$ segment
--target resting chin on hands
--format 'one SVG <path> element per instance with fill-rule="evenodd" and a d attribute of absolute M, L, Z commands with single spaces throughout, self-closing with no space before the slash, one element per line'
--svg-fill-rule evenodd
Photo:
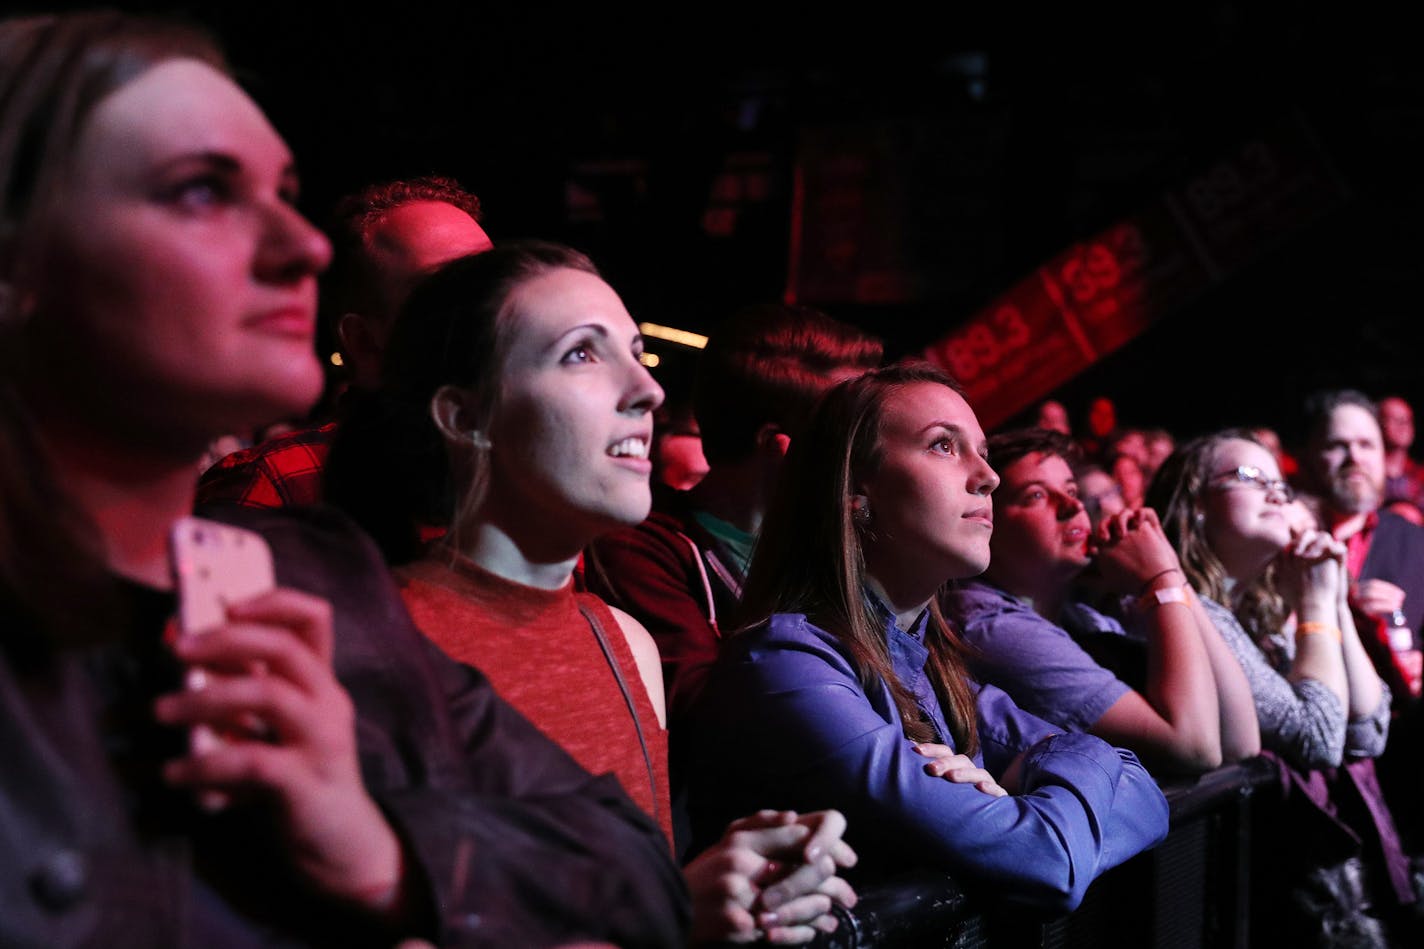
<path fill-rule="evenodd" d="M 1127 595 L 1144 593 L 1146 585 L 1178 585 L 1186 581 L 1178 558 L 1161 527 L 1155 512 L 1149 508 L 1126 510 L 1100 522 L 1094 540 L 1095 555 L 1093 564 L 1096 586 L 1108 592 Z"/>
<path fill-rule="evenodd" d="M 857 897 L 850 885 L 836 874 L 858 862 L 853 849 L 842 840 L 847 822 L 837 810 L 800 814 L 794 811 L 765 810 L 730 823 L 721 840 L 683 868 L 692 895 L 693 943 L 722 942 L 747 943 L 762 939 L 775 944 L 795 944 L 810 941 L 819 932 L 834 932 L 838 922 L 831 912 L 834 903 L 854 907 Z"/>
<path fill-rule="evenodd" d="M 1338 602 L 1341 585 L 1344 575 L 1345 546 L 1325 531 L 1308 530 L 1294 536 L 1279 558 L 1278 584 L 1286 601 L 1298 610 L 1304 607 L 1306 597 L 1315 598 L 1323 608 Z"/>
<path fill-rule="evenodd" d="M 393 912 L 398 902 L 402 868 L 400 842 L 361 782 L 355 735 L 355 710 L 332 670 L 333 638 L 330 606 L 325 600 L 289 589 L 278 589 L 228 609 L 228 622 L 210 633 L 180 637 L 173 647 L 180 660 L 205 671 L 203 686 L 161 697 L 154 705 L 158 720 L 174 726 L 206 726 L 222 736 L 217 742 L 165 765 L 166 781 L 242 807 L 243 800 L 262 798 L 275 804 L 294 867 L 319 891 L 377 912 Z"/>

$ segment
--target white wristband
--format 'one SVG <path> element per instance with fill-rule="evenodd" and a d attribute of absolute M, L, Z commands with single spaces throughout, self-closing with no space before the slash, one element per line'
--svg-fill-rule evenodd
<path fill-rule="evenodd" d="M 1140 610 L 1147 612 L 1156 607 L 1173 603 L 1189 605 L 1190 586 L 1185 585 L 1169 586 L 1149 591 L 1138 598 L 1137 603 Z"/>

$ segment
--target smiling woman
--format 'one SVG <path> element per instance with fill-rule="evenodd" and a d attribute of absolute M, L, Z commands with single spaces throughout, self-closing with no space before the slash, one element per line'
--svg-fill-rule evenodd
<path fill-rule="evenodd" d="M 650 509 L 652 415 L 664 395 L 640 361 L 642 336 L 620 299 L 582 254 L 551 243 L 512 242 L 448 264 L 414 290 L 391 332 L 381 394 L 344 423 L 329 459 L 328 496 L 369 526 L 396 564 L 405 602 L 420 629 L 451 656 L 480 667 L 507 699 L 593 773 L 612 772 L 640 806 L 672 836 L 663 686 L 656 645 L 636 619 L 573 587 L 580 552 L 600 534 L 641 521 Z M 834 871 L 855 858 L 838 838 L 845 824 L 836 814 L 761 813 L 734 823 L 718 845 L 687 869 L 696 939 L 749 939 L 758 930 L 773 930 L 780 941 L 801 941 L 832 925 L 831 899 L 853 902 L 853 893 Z M 433 527 L 445 532 L 433 546 L 420 543 Z M 802 872 L 768 877 L 772 863 Z"/>
<path fill-rule="evenodd" d="M 489 421 L 491 477 L 478 522 L 457 524 L 458 530 L 480 530 L 492 525 L 523 549 L 535 544 L 547 546 L 540 554 L 563 561 L 574 559 L 587 541 L 608 529 L 641 521 L 650 508 L 652 412 L 662 401 L 663 393 L 638 359 L 643 350 L 642 338 L 616 293 L 594 273 L 562 267 L 532 278 L 517 289 L 507 304 L 520 332 L 511 334 L 500 384 L 500 411 Z M 459 390 L 445 387 L 437 400 L 436 415 L 447 433 L 470 427 L 466 400 Z"/>
<path fill-rule="evenodd" d="M 583 546 L 603 531 L 641 520 L 650 508 L 648 445 L 661 390 L 638 360 L 642 338 L 618 297 L 581 254 L 554 244 L 513 243 L 450 263 L 415 289 L 391 334 L 382 395 L 344 425 L 332 452 L 327 494 L 367 524 L 400 568 L 405 598 L 422 630 L 456 658 L 479 665 L 503 693 L 596 773 L 613 770 L 637 802 L 670 832 L 661 687 L 643 688 L 643 678 L 658 676 L 656 649 L 636 622 L 572 591 L 573 570 Z M 421 548 L 421 526 L 449 528 L 441 542 L 428 551 Z M 583 695 L 579 704 L 562 701 L 570 691 Z M 582 635 L 549 628 L 566 623 Z"/>

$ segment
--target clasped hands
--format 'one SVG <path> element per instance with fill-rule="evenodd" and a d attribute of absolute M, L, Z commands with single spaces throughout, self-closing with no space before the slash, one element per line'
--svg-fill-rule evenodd
<path fill-rule="evenodd" d="M 1325 608 L 1341 605 L 1348 592 L 1345 543 L 1337 540 L 1326 530 L 1310 529 L 1293 533 L 1290 541 L 1276 559 L 1277 583 L 1284 598 L 1295 611 L 1302 609 L 1307 598 L 1314 598 Z"/>
<path fill-rule="evenodd" d="M 1089 544 L 1094 560 L 1081 578 L 1102 592 L 1120 595 L 1143 595 L 1150 587 L 1169 584 L 1180 585 L 1186 581 L 1178 556 L 1165 535 L 1155 511 L 1150 508 L 1127 509 L 1100 522 Z"/>
<path fill-rule="evenodd" d="M 834 902 L 853 908 L 857 898 L 851 886 L 836 874 L 858 862 L 855 852 L 842 838 L 846 828 L 845 818 L 835 809 L 800 815 L 794 811 L 764 810 L 730 823 L 722 839 L 683 868 L 693 899 L 693 943 L 718 942 L 748 943 L 761 939 L 776 945 L 808 942 L 819 932 L 833 932 L 838 924 L 831 910 Z"/>

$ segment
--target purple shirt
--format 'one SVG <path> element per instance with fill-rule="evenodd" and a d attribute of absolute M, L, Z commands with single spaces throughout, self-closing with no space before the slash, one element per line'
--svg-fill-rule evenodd
<path fill-rule="evenodd" d="M 996 685 L 1008 693 L 1019 706 L 1063 728 L 1079 732 L 1089 731 L 1109 708 L 1130 690 L 1128 686 L 1096 662 L 1063 628 L 1037 614 L 1026 602 L 982 581 L 972 580 L 946 592 L 942 605 L 960 637 L 978 653 L 971 657 L 971 670 L 978 680 Z M 1083 604 L 1073 604 L 1073 609 L 1097 631 L 1122 627 Z"/>
<path fill-rule="evenodd" d="M 1006 895 L 1059 910 L 1075 908 L 1093 877 L 1159 841 L 1167 831 L 1167 805 L 1160 791 L 1133 754 L 1086 735 L 1057 734 L 1058 729 L 1020 710 L 1006 694 L 991 686 L 974 686 L 981 751 L 973 759 L 997 777 L 1022 752 L 1021 795 L 998 797 L 924 773 L 928 759 L 914 751 L 888 687 L 881 679 L 863 685 L 843 644 L 799 614 L 777 614 L 766 624 L 729 640 L 698 704 L 698 744 L 692 755 L 699 773 L 691 784 L 693 817 L 704 840 L 712 839 L 730 818 L 762 808 L 839 809 L 849 818 L 847 838 L 862 856 L 862 866 L 891 871 L 917 865 L 934 867 L 992 885 Z M 923 615 L 912 632 L 903 632 L 887 619 L 886 634 L 893 667 L 947 744 L 951 743 L 944 715 L 924 670 L 929 653 L 923 642 L 926 619 Z"/>

